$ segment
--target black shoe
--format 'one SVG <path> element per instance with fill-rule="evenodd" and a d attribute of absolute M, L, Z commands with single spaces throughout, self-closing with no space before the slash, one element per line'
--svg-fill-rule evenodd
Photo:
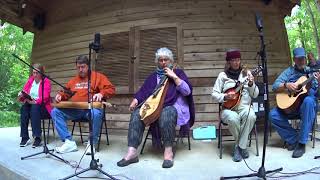
<path fill-rule="evenodd" d="M 305 152 L 305 144 L 298 143 L 293 152 L 292 157 L 294 158 L 298 158 L 302 157 L 302 156 Z"/>
<path fill-rule="evenodd" d="M 35 148 L 40 146 L 41 144 L 41 139 L 38 137 L 36 137 L 33 143 L 32 148 Z"/>
<path fill-rule="evenodd" d="M 124 159 L 124 158 L 118 162 L 117 161 L 117 166 L 122 167 L 130 165 L 130 164 L 139 162 L 139 161 L 138 157 L 135 157 L 135 158 L 127 160 Z"/>
<path fill-rule="evenodd" d="M 164 160 L 162 166 L 164 168 L 169 168 L 173 167 L 173 160 Z"/>
<path fill-rule="evenodd" d="M 249 158 L 249 151 L 248 153 L 247 149 L 243 149 L 239 148 L 241 153 L 242 158 L 245 159 Z"/>
<path fill-rule="evenodd" d="M 28 138 L 22 138 L 20 143 L 20 147 L 25 147 L 26 146 L 30 143 L 30 139 Z"/>
<path fill-rule="evenodd" d="M 296 147 L 298 143 L 291 144 L 287 143 L 287 147 L 288 151 L 293 151 Z"/>
<path fill-rule="evenodd" d="M 233 160 L 235 162 L 240 162 L 242 160 L 242 156 L 240 150 L 241 149 L 237 146 L 235 146 L 233 153 L 232 161 Z"/>

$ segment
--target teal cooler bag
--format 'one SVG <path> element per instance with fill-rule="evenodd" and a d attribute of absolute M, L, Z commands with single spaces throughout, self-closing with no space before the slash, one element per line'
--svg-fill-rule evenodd
<path fill-rule="evenodd" d="M 201 127 L 198 128 L 194 129 L 193 130 L 193 139 L 198 140 L 199 140 L 216 139 L 216 130 L 215 126 L 205 126 Z"/>

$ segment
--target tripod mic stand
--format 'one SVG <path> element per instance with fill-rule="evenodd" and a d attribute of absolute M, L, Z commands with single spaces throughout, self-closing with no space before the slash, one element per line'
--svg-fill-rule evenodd
<path fill-rule="evenodd" d="M 45 109 L 44 100 L 44 82 L 45 78 L 51 79 L 42 72 L 35 68 L 31 65 L 27 63 L 19 57 L 17 55 L 13 54 L 12 54 L 13 56 L 25 64 L 32 69 L 36 71 L 40 74 L 41 74 L 42 79 L 41 80 L 41 88 L 42 94 L 41 98 L 42 98 L 41 103 L 40 118 L 44 117 L 43 110 Z M 27 158 L 35 156 L 43 153 L 45 154 L 49 154 L 62 161 L 63 162 L 67 163 L 68 162 L 52 153 L 55 150 L 49 150 L 46 143 L 47 143 L 46 135 L 44 126 L 45 126 L 43 119 L 42 122 L 42 129 L 44 141 L 43 149 L 42 152 L 37 153 L 23 157 L 21 157 L 21 160 L 23 160 Z M 58 84 L 63 87 L 63 86 L 58 83 L 56 84 Z M 49 129 L 48 130 L 49 132 Z"/>
<path fill-rule="evenodd" d="M 262 62 L 264 87 L 264 103 L 265 111 L 264 132 L 263 153 L 261 166 L 257 172 L 251 174 L 239 176 L 222 177 L 219 179 L 238 179 L 248 177 L 257 177 L 261 178 L 266 179 L 266 175 L 272 173 L 276 172 L 284 170 L 282 169 L 284 168 L 280 168 L 273 170 L 266 171 L 264 166 L 265 160 L 266 150 L 266 146 L 268 139 L 268 124 L 269 126 L 268 120 L 268 116 L 270 109 L 269 98 L 268 81 L 267 68 L 267 64 L 265 46 L 264 37 L 262 29 L 263 29 L 262 22 L 261 18 L 259 14 L 255 14 L 256 20 L 256 25 L 258 29 L 261 42 L 261 49 L 259 53 Z"/>
<path fill-rule="evenodd" d="M 90 91 L 91 83 L 91 55 L 92 49 L 98 52 L 100 48 L 100 35 L 101 34 L 97 33 L 95 35 L 94 43 L 90 43 L 89 46 L 89 55 L 88 74 L 88 79 L 87 84 L 88 82 L 88 89 L 87 94 L 88 92 L 88 103 L 89 107 L 88 110 L 88 115 L 90 140 L 91 159 L 90 166 L 87 168 L 83 170 L 72 175 L 66 177 L 60 180 L 64 180 L 69 179 L 73 177 L 88 171 L 91 170 L 96 170 L 113 180 L 118 180 L 101 169 L 102 165 L 103 164 L 98 164 L 99 160 L 100 159 L 95 159 L 94 154 L 93 135 L 92 115 L 92 104 L 91 106 L 92 100 Z"/>

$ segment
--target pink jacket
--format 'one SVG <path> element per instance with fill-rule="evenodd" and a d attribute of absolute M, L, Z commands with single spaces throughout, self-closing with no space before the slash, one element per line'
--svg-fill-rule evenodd
<path fill-rule="evenodd" d="M 49 113 L 50 115 L 52 110 L 50 94 L 51 90 L 51 84 L 49 80 L 50 79 L 45 78 L 44 81 L 44 103 L 46 108 Z M 33 80 L 34 82 L 34 78 L 35 77 L 31 76 L 26 83 L 23 88 L 23 89 L 26 93 L 30 94 L 30 90 L 32 86 Z M 41 104 L 42 102 L 42 83 L 40 80 L 40 83 L 38 92 L 39 97 L 36 101 L 36 104 Z"/>

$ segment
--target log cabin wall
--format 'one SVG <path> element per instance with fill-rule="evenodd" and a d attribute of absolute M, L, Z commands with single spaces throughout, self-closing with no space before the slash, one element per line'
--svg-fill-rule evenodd
<path fill-rule="evenodd" d="M 44 30 L 36 33 L 31 61 L 44 64 L 49 75 L 57 81 L 64 84 L 75 74 L 75 59 L 77 55 L 88 54 L 88 43 L 93 41 L 94 33 L 100 32 L 102 36 L 103 52 L 97 55 L 98 61 L 95 68 L 102 70 L 116 86 L 117 96 L 109 101 L 118 107 L 107 110 L 108 127 L 117 130 L 127 130 L 130 116 L 128 108 L 133 92 L 139 88 L 146 74 L 153 69 L 154 55 L 155 48 L 159 46 L 168 46 L 174 50 L 176 60 L 185 71 L 192 83 L 196 112 L 196 121 L 195 126 L 206 124 L 216 124 L 218 119 L 218 106 L 211 98 L 212 87 L 219 72 L 223 70 L 225 62 L 225 51 L 229 48 L 239 48 L 242 53 L 242 62 L 250 68 L 256 67 L 258 63 L 256 56 L 260 48 L 260 41 L 255 23 L 254 12 L 259 11 L 263 19 L 264 31 L 269 71 L 268 72 L 270 84 L 272 84 L 274 79 L 290 62 L 288 42 L 284 22 L 284 14 L 278 1 L 274 0 L 267 6 L 260 0 L 113 0 L 107 1 L 95 0 L 89 1 L 85 0 L 71 1 L 56 0 L 47 2 L 47 24 Z M 56 94 L 59 87 L 53 86 L 52 96 Z M 275 97 L 271 95 L 272 105 Z"/>

